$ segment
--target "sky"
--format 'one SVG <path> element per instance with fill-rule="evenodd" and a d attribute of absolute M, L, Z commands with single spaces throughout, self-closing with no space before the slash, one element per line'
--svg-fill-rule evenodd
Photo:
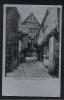
<path fill-rule="evenodd" d="M 35 16 L 38 20 L 40 23 L 40 25 L 42 21 L 46 11 L 48 7 L 47 6 L 39 5 L 21 5 L 17 6 L 18 11 L 21 16 L 21 22 L 22 22 L 28 17 L 31 12 L 33 12 Z"/>

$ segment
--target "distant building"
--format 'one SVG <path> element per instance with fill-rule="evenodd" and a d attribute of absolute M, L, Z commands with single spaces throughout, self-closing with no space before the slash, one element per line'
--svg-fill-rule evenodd
<path fill-rule="evenodd" d="M 19 34 L 22 34 L 20 36 L 22 39 L 22 48 L 21 53 L 23 51 L 24 52 L 24 56 L 27 56 L 29 51 L 32 56 L 33 53 L 31 52 L 36 52 L 36 50 L 35 46 L 37 43 L 37 38 L 40 27 L 40 23 L 39 22 L 32 12 L 31 12 L 29 16 L 22 22 L 21 23 L 20 25 L 19 23 L 19 27 L 18 31 L 19 29 Z"/>
<path fill-rule="evenodd" d="M 6 63 L 5 68 L 6 66 L 5 70 L 6 68 L 6 72 L 8 72 L 12 70 L 14 66 L 15 67 L 17 66 L 15 64 L 17 63 L 18 55 L 18 23 L 19 15 L 16 7 L 6 7 Z"/>
<path fill-rule="evenodd" d="M 59 43 L 60 39 L 59 41 L 60 29 L 60 8 L 50 8 L 52 7 L 48 8 L 45 15 L 40 28 L 38 39 L 37 44 L 38 44 L 41 51 L 40 54 L 40 61 L 41 59 L 44 63 L 45 67 L 47 67 L 49 72 L 49 73 L 53 74 L 57 74 L 58 76 L 59 72 Z"/>
<path fill-rule="evenodd" d="M 40 28 L 40 24 L 36 17 L 35 17 L 33 13 L 30 13 L 30 14 L 21 24 L 19 28 L 19 31 L 21 31 L 26 34 L 27 33 L 30 41 L 31 39 L 35 45 L 36 42 L 37 44 L 37 35 Z"/>

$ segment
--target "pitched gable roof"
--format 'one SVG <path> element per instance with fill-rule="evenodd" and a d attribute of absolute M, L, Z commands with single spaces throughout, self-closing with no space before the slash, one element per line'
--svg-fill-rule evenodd
<path fill-rule="evenodd" d="M 29 16 L 21 23 L 24 24 L 27 22 L 31 22 L 36 23 L 40 25 L 39 21 L 37 19 L 34 15 L 32 11 Z"/>

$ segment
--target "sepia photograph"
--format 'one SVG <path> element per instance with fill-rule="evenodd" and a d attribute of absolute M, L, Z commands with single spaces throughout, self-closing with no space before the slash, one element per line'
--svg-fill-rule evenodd
<path fill-rule="evenodd" d="M 44 97 L 60 97 L 60 92 L 61 86 L 60 88 L 61 76 L 61 45 L 62 19 L 62 6 L 60 5 L 30 5 L 16 4 L 18 5 L 12 4 L 4 4 L 3 7 L 3 50 L 2 75 L 2 95 L 5 96 L 34 96 L 39 97 L 37 96 Z"/>

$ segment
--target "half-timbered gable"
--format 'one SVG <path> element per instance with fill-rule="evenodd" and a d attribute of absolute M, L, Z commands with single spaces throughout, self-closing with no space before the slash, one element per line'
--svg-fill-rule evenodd
<path fill-rule="evenodd" d="M 23 25 L 24 26 L 27 28 L 28 32 L 26 33 L 28 33 L 30 38 L 34 40 L 35 44 L 37 42 L 37 38 L 36 40 L 38 32 L 40 28 L 40 23 L 39 22 L 33 13 L 31 12 L 29 16 L 22 22 L 21 27 L 21 29 Z"/>

